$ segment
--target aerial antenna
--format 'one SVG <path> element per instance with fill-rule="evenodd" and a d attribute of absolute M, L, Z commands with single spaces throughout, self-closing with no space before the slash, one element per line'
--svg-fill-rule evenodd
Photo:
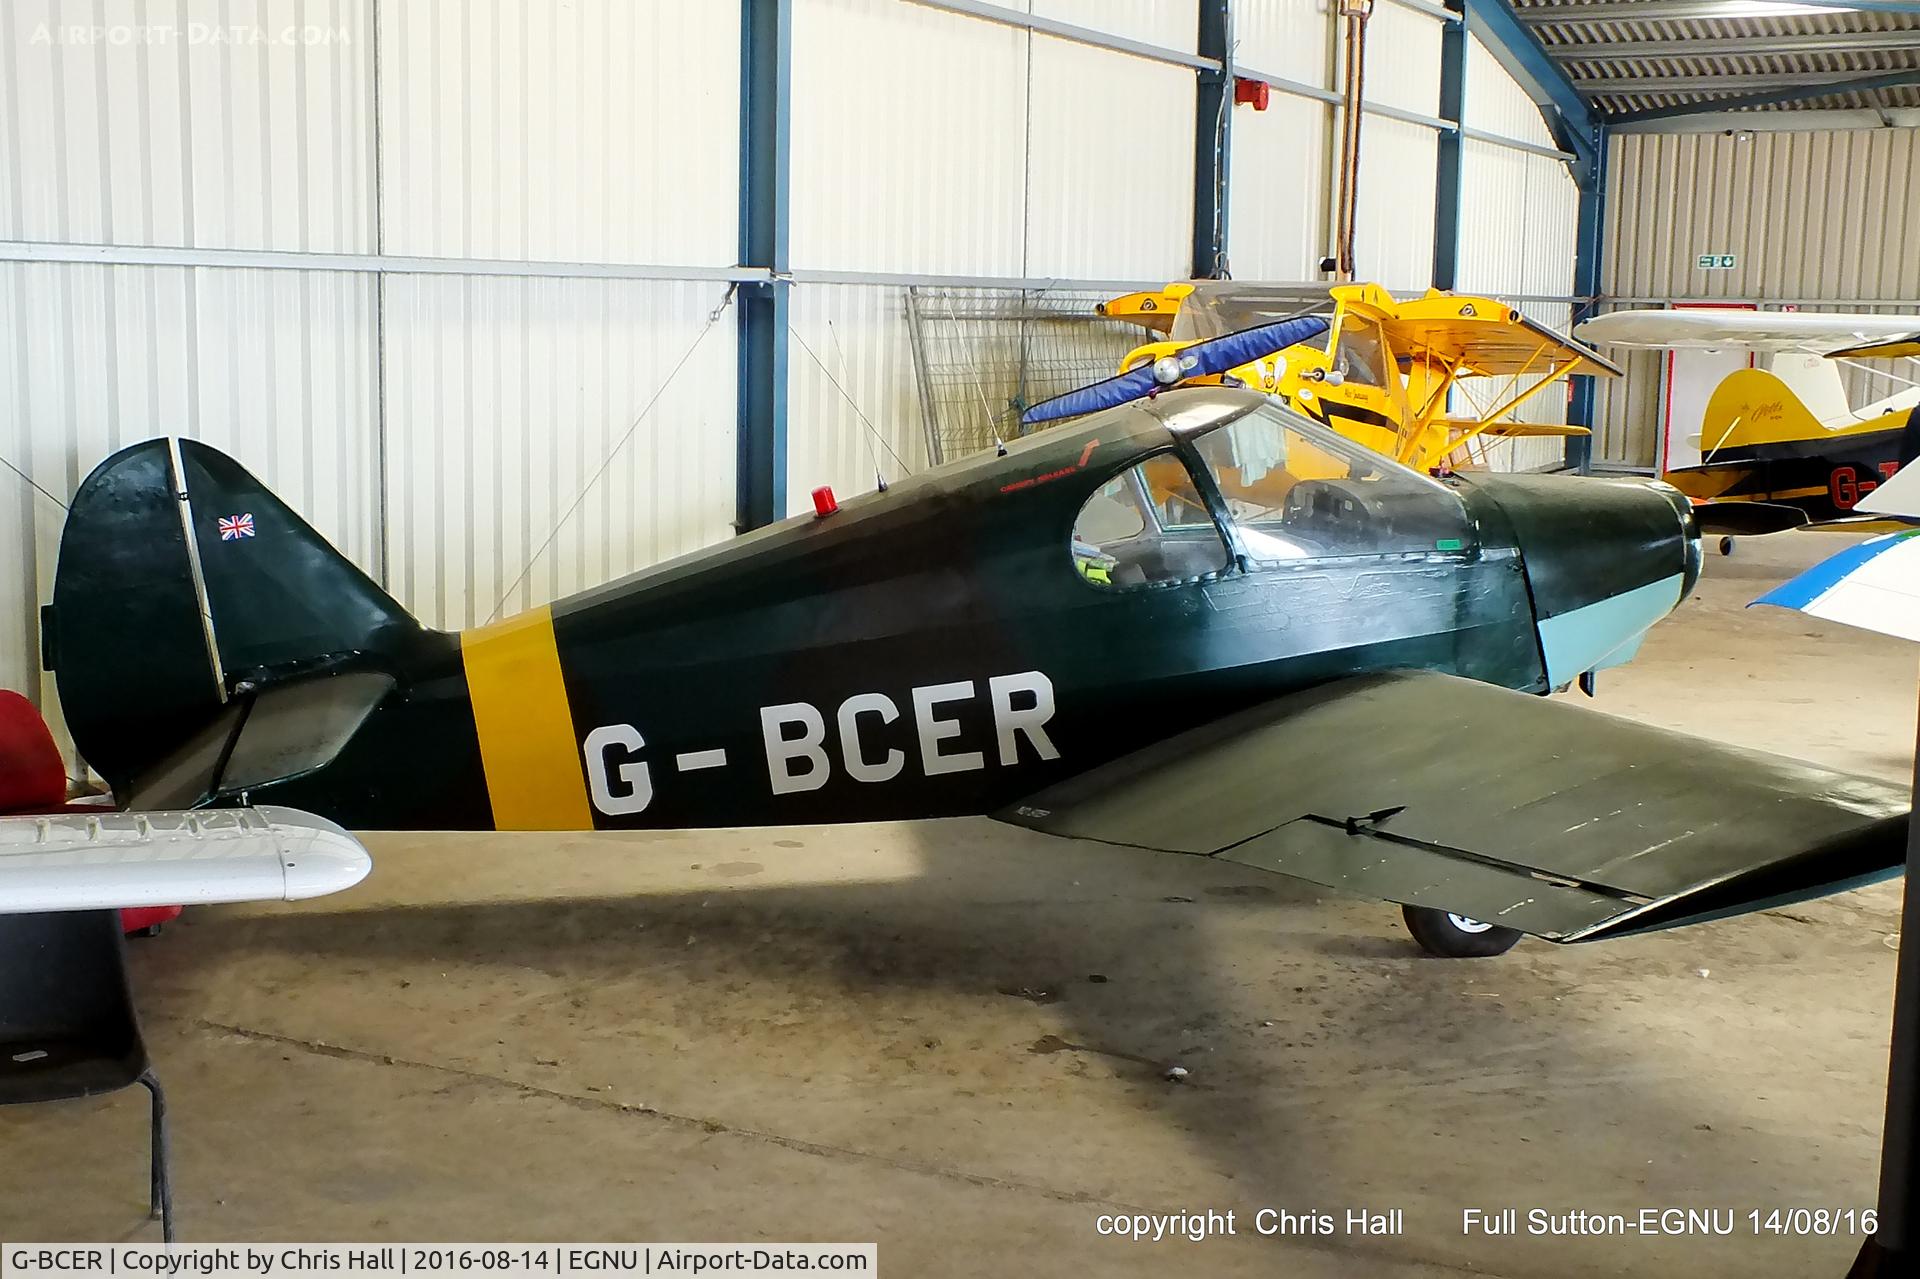
<path fill-rule="evenodd" d="M 856 401 L 806 341 L 802 335 L 789 324 L 788 333 L 852 409 L 870 434 L 893 459 L 903 475 L 908 474 L 910 470 L 882 433 L 878 431 Z"/>
<path fill-rule="evenodd" d="M 1007 452 L 1006 443 L 999 430 L 996 419 L 984 391 L 984 387 L 979 378 L 977 366 L 970 363 L 967 365 L 971 374 L 971 380 L 978 396 L 987 426 L 995 441 L 997 454 L 1004 457 Z M 943 298 L 951 322 L 957 327 L 960 323 L 953 307 L 952 296 L 950 292 Z"/>
<path fill-rule="evenodd" d="M 829 316 L 826 323 L 840 369 L 842 381 L 850 383 L 852 380 L 842 346 L 837 336 L 837 328 Z M 876 491 L 885 492 L 888 487 L 873 446 L 873 438 L 878 432 L 868 423 L 867 450 L 876 475 Z M 854 405 L 856 411 L 865 423 L 866 416 Z M 849 404 L 854 403 L 848 395 Z"/>

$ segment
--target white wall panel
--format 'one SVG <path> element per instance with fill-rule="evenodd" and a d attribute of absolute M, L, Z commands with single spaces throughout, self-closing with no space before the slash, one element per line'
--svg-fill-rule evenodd
<path fill-rule="evenodd" d="M 1572 293 L 1579 192 L 1564 162 L 1470 139 L 1462 147 L 1462 202 L 1458 283 L 1461 289 L 1499 295 L 1518 294 L 1566 297 Z"/>
<path fill-rule="evenodd" d="M 422 276 L 394 278 L 387 283 L 389 515 L 392 590 L 429 626 L 474 625 L 605 581 L 726 537 L 734 514 L 735 327 L 731 307 L 716 315 L 726 289 L 718 284 L 526 278 Z"/>
<path fill-rule="evenodd" d="M 1198 0 L 1029 0 L 1030 11 L 1035 14 L 1068 22 L 1095 30 L 1187 52 L 1195 51 L 1198 20 Z M 1024 7 L 1016 2 L 1014 8 Z"/>
<path fill-rule="evenodd" d="M 1018 276 L 1021 268 L 1025 200 L 1029 32 L 895 0 L 796 0 L 793 21 L 793 80 L 791 255 L 795 267 Z"/>
<path fill-rule="evenodd" d="M 840 498 L 874 490 L 878 473 L 890 483 L 927 466 L 927 447 L 903 288 L 804 284 L 795 288 L 790 311 L 791 334 L 787 488 L 789 514 L 811 510 L 811 489 L 830 484 Z"/>
<path fill-rule="evenodd" d="M 0 524 L 21 549 L 0 559 L 6 625 L 0 628 L 0 686 L 38 692 L 37 605 L 49 599 L 64 503 L 94 465 L 122 446 L 169 433 L 202 439 L 236 456 L 356 562 L 371 569 L 378 496 L 371 280 L 343 273 L 6 263 L 0 270 L 0 452 L 51 496 L 37 495 L 10 469 L 0 479 Z"/>
<path fill-rule="evenodd" d="M 369 0 L 11 0 L 0 8 L 0 239 L 355 252 L 371 248 L 373 201 L 369 144 L 372 43 Z"/>
<path fill-rule="evenodd" d="M 1440 55 L 1444 23 L 1417 11 L 1385 2 L 1376 4 L 1368 24 L 1364 89 L 1366 101 L 1396 107 L 1432 116 L 1437 114 L 1440 82 Z"/>
<path fill-rule="evenodd" d="M 402 254 L 616 263 L 725 264 L 737 252 L 739 5 L 587 0 L 558 5 L 539 0 L 411 0 L 381 6 L 381 79 L 386 252 Z"/>
<path fill-rule="evenodd" d="M 1328 251 L 1329 131 L 1335 118 L 1335 109 L 1321 102 L 1275 93 L 1265 113 L 1239 107 L 1233 123 L 1232 181 L 1229 230 L 1232 271 L 1240 279 L 1296 282 L 1320 278 L 1317 263 Z"/>
<path fill-rule="evenodd" d="M 1392 290 L 1424 290 L 1432 280 L 1433 216 L 1435 200 L 1437 135 L 1426 127 L 1368 115 L 1363 126 L 1355 244 L 1357 278 L 1378 282 Z"/>
<path fill-rule="evenodd" d="M 1333 88 L 1334 28 L 1332 6 L 1323 0 L 1233 0 L 1233 31 L 1236 61 L 1245 67 L 1318 87 Z"/>
<path fill-rule="evenodd" d="M 1192 71 L 1042 36 L 1033 40 L 1027 195 L 1027 251 L 1022 275 L 1089 279 L 1183 279 L 1191 269 L 1193 185 L 1190 175 L 1195 131 L 1195 78 Z"/>
<path fill-rule="evenodd" d="M 1550 146 L 1557 145 L 1539 108 L 1523 88 L 1513 80 L 1478 36 L 1470 37 L 1465 104 L 1466 123 L 1470 126 L 1506 137 Z"/>

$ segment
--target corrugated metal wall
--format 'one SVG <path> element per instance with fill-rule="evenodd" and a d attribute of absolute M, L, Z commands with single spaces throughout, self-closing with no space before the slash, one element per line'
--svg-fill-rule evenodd
<path fill-rule="evenodd" d="M 455 3 L 384 0 L 379 9 L 381 168 L 385 253 L 586 263 L 725 264 L 736 255 L 737 174 L 739 5 L 634 3 L 630 0 L 465 0 Z"/>
<path fill-rule="evenodd" d="M 1330 249 L 1331 169 L 1337 113 L 1330 105 L 1307 97 L 1275 93 L 1266 112 L 1237 111 L 1233 120 L 1229 216 L 1231 265 L 1237 278 L 1304 282 L 1318 277 L 1317 263 Z M 1234 10 L 1235 59 L 1249 70 L 1320 88 L 1332 87 L 1337 55 L 1336 25 L 1329 6 L 1303 4 L 1295 0 L 1237 0 Z"/>
<path fill-rule="evenodd" d="M 428 624 L 462 626 L 728 536 L 733 512 L 734 330 L 723 283 L 395 274 L 308 269 L 7 262 L 0 268 L 0 455 L 32 479 L 0 485 L 0 515 L 20 550 L 0 559 L 0 684 L 50 694 L 37 673 L 36 606 L 48 596 L 65 499 L 96 462 L 124 444 L 167 432 L 203 438 L 238 456 L 362 567 L 387 573 L 392 590 Z M 23 0 L 0 14 L 0 240 L 226 250 L 723 266 L 734 260 L 737 199 L 735 59 L 687 58 L 686 50 L 738 48 L 738 7 L 589 0 L 555 8 L 530 0 L 402 4 L 355 0 L 185 0 L 174 5 Z M 382 355 L 387 389 L 384 475 L 379 410 Z M 606 468 L 577 509 L 562 519 L 602 463 Z M 713 136 L 688 146 L 688 119 Z"/>
<path fill-rule="evenodd" d="M 159 263 L 0 262 L 0 456 L 27 476 L 0 486 L 0 516 L 19 548 L 0 565 L 0 685 L 37 688 L 36 607 L 48 595 L 64 500 L 113 448 L 160 433 L 200 436 L 237 455 L 431 625 L 479 622 L 727 536 L 733 515 L 735 327 L 725 282 L 737 247 L 739 5 L 585 0 L 12 0 L 0 9 L 0 241 L 153 248 Z M 790 259 L 799 271 L 1059 279 L 1064 287 L 1180 279 L 1190 269 L 1194 82 L 1190 69 L 899 0 L 794 0 Z M 820 482 L 851 494 L 925 466 L 928 452 L 902 286 L 850 280 L 793 286 L 788 487 L 797 510 Z M 1240 279 L 1311 280 L 1326 249 L 1335 107 L 1277 91 L 1267 113 L 1235 112 L 1232 266 Z M 1403 290 L 1424 287 L 1430 272 L 1434 131 L 1370 114 L 1360 191 L 1362 272 Z M 1328 6 L 1306 0 L 1241 0 L 1235 18 L 1240 63 L 1328 92 L 1339 47 Z M 1377 10 L 1370 47 L 1370 99 L 1424 115 L 1436 112 L 1440 24 L 1391 3 Z M 1016 0 L 1014 8 L 1184 52 L 1196 47 L 1197 0 Z M 498 262 L 483 273 L 401 271 L 397 255 Z M 231 251 L 348 255 L 355 260 L 233 260 Z"/>
<path fill-rule="evenodd" d="M 1572 296 L 1579 198 L 1577 184 L 1562 160 L 1468 138 L 1462 144 L 1462 207 L 1458 282 L 1461 290 L 1528 298 Z M 1554 145 L 1552 135 L 1530 97 L 1505 72 L 1477 36 L 1470 41 L 1465 113 L 1469 127 L 1542 146 Z M 1495 447 L 1500 461 L 1519 470 L 1553 465 L 1564 459 L 1564 442 L 1557 438 L 1518 439 Z M 1563 387 L 1550 387 L 1521 405 L 1514 416 L 1526 422 L 1565 423 L 1568 397 Z M 1571 325 L 1571 303 L 1528 300 L 1519 305 L 1532 318 L 1562 333 Z M 1466 388 L 1477 401 L 1509 395 L 1530 380 L 1486 379 L 1487 385 Z"/>
<path fill-rule="evenodd" d="M 1920 303 L 1920 129 L 1865 129 L 1848 131 L 1621 135 L 1614 141 L 1604 291 L 1617 305 L 1648 306 L 1668 301 L 1725 299 L 1817 309 L 1912 311 Z M 1632 355 L 1625 384 L 1613 383 L 1595 456 L 1620 465 L 1651 466 L 1659 417 L 1659 353 Z M 1849 390 L 1865 398 L 1891 393 L 1884 379 L 1856 374 Z M 1703 270 L 1696 261 L 1701 254 L 1734 254 L 1737 264 L 1730 270 Z"/>

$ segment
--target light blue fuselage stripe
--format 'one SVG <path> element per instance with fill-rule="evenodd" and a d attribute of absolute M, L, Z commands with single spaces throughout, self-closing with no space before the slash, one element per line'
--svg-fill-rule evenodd
<path fill-rule="evenodd" d="M 1616 665 L 1631 657 L 1641 635 L 1679 603 L 1683 575 L 1675 575 L 1538 622 L 1538 630 L 1550 686 L 1559 687 L 1586 671 Z"/>

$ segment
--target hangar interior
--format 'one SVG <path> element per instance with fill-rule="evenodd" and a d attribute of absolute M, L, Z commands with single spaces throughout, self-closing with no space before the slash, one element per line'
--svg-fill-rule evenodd
<path fill-rule="evenodd" d="M 816 487 L 849 501 L 1017 435 L 1024 406 L 1112 373 L 1141 333 L 1095 308 L 1117 294 L 1218 277 L 1324 298 L 1350 203 L 1352 276 L 1409 299 L 1433 288 L 1498 298 L 1556 333 L 1617 310 L 1680 308 L 1907 315 L 1920 310 L 1920 3 L 1901 0 L 769 0 L 675 5 L 644 0 L 11 0 L 0 15 L 0 621 L 0 683 L 35 702 L 82 780 L 41 641 L 69 502 L 102 459 L 149 436 L 180 435 L 229 452 L 428 628 L 476 628 L 815 509 Z M 220 908 L 133 952 L 156 1054 L 178 1084 L 183 1191 L 203 1238 L 874 1238 L 906 1273 L 1257 1273 L 1587 1275 L 1841 1274 L 1858 1237 L 1634 1240 L 1632 1249 L 1455 1229 L 1461 1187 L 1502 1205 L 1527 1184 L 1546 1205 L 1867 1206 L 1873 1200 L 1899 888 L 1590 949 L 1533 946 L 1476 973 L 1423 964 L 1378 937 L 1374 906 L 1216 864 L 1198 881 L 1142 852 L 1058 851 L 967 818 L 945 823 L 538 837 L 370 836 L 383 877 L 344 906 Z M 1787 533 L 1710 562 L 1698 593 L 1601 687 L 1613 713 L 1904 784 L 1912 763 L 1912 650 L 1893 640 L 1740 608 L 1835 547 Z M 1503 439 L 1487 455 L 1495 471 L 1657 475 L 1703 394 L 1671 354 L 1631 350 L 1617 379 L 1579 375 L 1524 404 L 1520 419 L 1592 432 Z M 116 1238 L 141 1229 L 109 1136 L 1 1107 L 0 1234 Z M 1400 1208 L 1448 1226 L 1425 1235 L 1124 1245 L 1094 1235 L 1097 1210 L 1192 1202 Z M 1865 360 L 1841 375 L 1856 403 L 1911 385 L 1894 362 Z M 19 1168 L 66 1167 L 58 1187 Z"/>

